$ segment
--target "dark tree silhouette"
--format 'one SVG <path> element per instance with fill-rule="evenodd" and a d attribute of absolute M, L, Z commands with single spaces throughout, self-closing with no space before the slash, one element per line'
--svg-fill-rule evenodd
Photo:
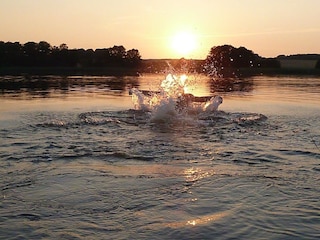
<path fill-rule="evenodd" d="M 28 42 L 22 45 L 17 42 L 6 42 L 0 41 L 0 67 L 71 67 L 75 68 L 94 67 L 121 67 L 130 68 L 137 67 L 141 61 L 141 57 L 139 51 L 136 49 L 127 50 L 122 46 L 114 46 L 110 48 L 98 49 L 94 50 L 90 49 L 87 50 L 83 49 L 69 49 L 66 43 L 64 43 L 59 46 L 51 46 L 47 41 L 41 41 L 38 43 L 32 42 Z"/>
<path fill-rule="evenodd" d="M 38 43 L 38 62 L 38 66 L 50 66 L 50 62 L 51 58 L 52 48 L 50 44 L 44 41 L 42 41 Z"/>
<path fill-rule="evenodd" d="M 39 44 L 34 42 L 27 42 L 26 44 L 22 45 L 23 53 L 23 66 L 28 66 L 32 67 L 33 66 L 37 66 L 41 64 L 42 63 L 40 57 L 40 53 Z"/>
<path fill-rule="evenodd" d="M 122 46 L 114 46 L 111 48 L 109 48 L 110 56 L 116 59 L 121 60 L 125 58 L 126 56 L 126 49 Z"/>
<path fill-rule="evenodd" d="M 141 59 L 141 57 L 139 51 L 136 49 L 130 49 L 132 50 L 128 50 L 126 54 L 126 59 L 128 67 L 129 66 L 139 66 Z"/>
<path fill-rule="evenodd" d="M 64 50 L 68 50 L 68 48 L 67 44 L 63 43 L 59 45 L 59 49 L 60 51 Z"/>
<path fill-rule="evenodd" d="M 257 67 L 259 62 L 261 58 L 260 56 L 247 49 L 243 47 L 236 48 L 230 45 L 221 45 L 223 46 L 212 47 L 210 51 L 206 58 L 205 63 L 205 71 L 210 75 L 214 75 L 225 74 L 227 70 L 231 68 L 246 68 Z"/>
<path fill-rule="evenodd" d="M 23 55 L 22 54 L 22 46 L 17 42 L 11 43 L 13 42 L 7 42 L 7 43 L 0 44 L 3 45 L 2 53 L 0 55 L 2 55 L 2 64 L 7 65 L 21 65 Z"/>
<path fill-rule="evenodd" d="M 94 66 L 100 67 L 108 65 L 109 62 L 110 64 L 111 58 L 109 49 L 103 48 L 105 49 L 96 49 L 94 53 L 94 55 L 93 62 Z"/>

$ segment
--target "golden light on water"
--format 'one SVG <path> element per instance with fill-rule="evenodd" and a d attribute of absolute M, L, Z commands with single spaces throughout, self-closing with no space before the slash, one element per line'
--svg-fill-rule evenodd
<path fill-rule="evenodd" d="M 184 170 L 184 174 L 186 179 L 186 181 L 191 182 L 197 181 L 204 178 L 212 176 L 216 173 L 215 172 L 213 169 L 207 170 L 206 170 L 199 168 L 192 167 Z"/>
<path fill-rule="evenodd" d="M 234 210 L 226 210 L 228 211 L 224 211 L 206 215 L 202 216 L 198 216 L 195 218 L 191 220 L 177 222 L 167 223 L 169 224 L 164 224 L 164 226 L 169 227 L 175 229 L 179 228 L 188 227 L 188 226 L 192 227 L 200 225 L 204 225 L 212 223 L 224 218 L 227 217 L 232 214 Z"/>

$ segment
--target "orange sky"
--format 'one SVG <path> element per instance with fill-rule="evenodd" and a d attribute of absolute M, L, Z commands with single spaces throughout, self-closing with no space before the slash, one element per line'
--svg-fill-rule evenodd
<path fill-rule="evenodd" d="M 188 0 L 180 1 L 164 0 L 158 1 L 140 0 L 18 0 L 0 0 L 0 40 L 24 43 L 30 41 L 38 42 L 44 40 L 55 46 L 65 43 L 71 48 L 90 48 L 94 49 L 122 45 L 127 49 L 137 48 L 144 59 L 153 58 L 178 58 L 182 57 L 204 59 L 208 53 L 211 47 L 224 44 L 230 44 L 236 47 L 243 46 L 264 57 L 274 57 L 281 54 L 310 53 L 320 53 L 320 15 L 320 0 L 270 0 L 266 1 L 254 0 Z M 192 52 L 184 53 L 173 46 L 174 36 L 180 32 L 186 33 L 186 42 L 182 40 L 181 44 L 188 44 L 189 38 L 193 38 Z"/>

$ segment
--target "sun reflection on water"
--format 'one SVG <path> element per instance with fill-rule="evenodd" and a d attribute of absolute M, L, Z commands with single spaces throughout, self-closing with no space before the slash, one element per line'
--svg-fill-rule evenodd
<path fill-rule="evenodd" d="M 201 225 L 205 225 L 210 223 L 215 222 L 226 217 L 227 217 L 234 212 L 235 209 L 231 209 L 231 210 L 224 211 L 211 214 L 202 216 L 199 216 L 194 219 L 189 220 L 185 221 L 168 223 L 169 224 L 165 224 L 166 227 L 169 227 L 174 229 L 186 227 L 195 227 Z"/>
<path fill-rule="evenodd" d="M 187 182 L 193 182 L 197 181 L 206 177 L 213 176 L 215 173 L 216 172 L 212 169 L 208 170 L 204 170 L 200 168 L 196 167 L 192 167 L 184 170 L 184 174 Z"/>

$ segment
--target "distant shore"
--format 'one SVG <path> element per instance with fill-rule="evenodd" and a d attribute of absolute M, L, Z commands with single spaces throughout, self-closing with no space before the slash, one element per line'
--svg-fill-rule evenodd
<path fill-rule="evenodd" d="M 116 67 L 112 66 L 108 67 L 44 67 L 21 67 L 17 66 L 13 67 L 0 67 L 0 76 L 10 75 L 17 76 L 40 75 L 38 76 L 52 75 L 65 76 L 80 75 L 78 76 L 87 75 L 92 76 L 96 75 L 98 76 L 102 75 L 107 76 L 136 76 L 148 73 L 164 73 L 170 71 L 170 67 L 180 73 L 203 73 L 204 60 L 168 59 L 148 59 L 144 60 L 141 60 L 141 64 L 136 67 Z M 248 68 L 224 68 L 224 76 L 229 77 L 236 77 L 260 75 L 320 75 L 320 68 L 303 68 L 261 67 L 252 67 Z"/>
<path fill-rule="evenodd" d="M 242 68 L 238 69 L 229 69 L 230 72 L 234 71 L 235 74 L 239 76 L 247 76 L 266 75 L 273 75 L 271 76 L 278 75 L 291 75 L 304 76 L 309 75 L 320 76 L 320 69 L 299 69 L 281 68 Z"/>
<path fill-rule="evenodd" d="M 0 67 L 0 76 L 9 75 L 17 76 L 18 75 L 60 75 L 64 76 L 77 75 L 98 75 L 119 76 L 135 76 L 139 75 L 139 69 L 135 69 L 122 67 L 82 67 L 84 68 L 78 67 Z"/>
<path fill-rule="evenodd" d="M 138 49 L 133 49 L 127 50 L 123 45 L 117 45 L 108 48 L 92 49 L 69 49 L 65 43 L 58 46 L 51 46 L 47 41 L 33 42 L 29 42 L 22 44 L 18 42 L 8 42 L 0 41 L 0 76 L 36 76 L 50 75 L 65 76 L 103 75 L 106 76 L 136 76 L 147 73 L 164 73 L 173 72 L 179 74 L 206 74 L 212 77 L 238 77 L 254 75 L 277 75 L 281 74 L 298 75 L 320 75 L 320 54 L 308 54 L 280 55 L 274 58 L 265 58 L 244 47 L 236 47 L 226 44 L 212 47 L 205 59 L 142 59 Z"/>

